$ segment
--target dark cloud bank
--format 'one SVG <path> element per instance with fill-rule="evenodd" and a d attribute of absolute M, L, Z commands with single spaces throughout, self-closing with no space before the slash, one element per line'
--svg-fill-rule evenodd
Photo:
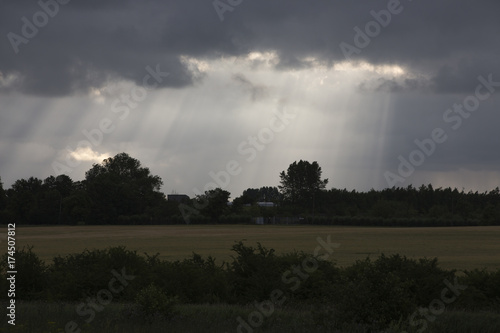
<path fill-rule="evenodd" d="M 246 55 L 252 52 L 275 52 L 279 58 L 275 66 L 277 71 L 300 69 L 321 64 L 331 67 L 346 60 L 346 53 L 354 63 L 368 62 L 373 65 L 397 65 L 405 69 L 405 75 L 397 78 L 382 77 L 359 84 L 359 93 L 374 94 L 391 94 L 393 103 L 390 113 L 391 124 L 382 135 L 385 139 L 381 167 L 396 172 L 398 155 L 408 156 L 415 147 L 414 140 L 429 137 L 435 127 L 443 127 L 449 137 L 446 149 L 439 149 L 420 169 L 427 171 L 450 171 L 462 166 L 478 170 L 494 170 L 500 161 L 498 151 L 500 140 L 497 134 L 500 102 L 495 91 L 491 98 L 481 103 L 481 115 L 474 115 L 458 132 L 442 119 L 446 111 L 476 91 L 479 76 L 500 82 L 500 19 L 500 2 L 495 0 L 451 0 L 435 1 L 413 0 L 363 1 L 241 0 L 223 1 L 194 0 L 106 1 L 50 0 L 32 1 L 0 0 L 0 98 L 7 96 L 71 97 L 85 94 L 92 88 L 100 88 L 111 82 L 129 80 L 143 86 L 147 66 L 170 73 L 158 84 L 158 88 L 186 88 L 205 78 L 194 68 L 182 60 L 184 56 L 202 59 Z M 252 102 L 266 96 L 266 86 L 254 83 L 240 72 L 231 76 L 234 83 L 250 94 Z M 38 113 L 33 109 L 26 111 L 34 116 L 22 128 L 33 128 Z M 15 110 L 0 110 L 0 120 L 6 111 L 12 119 Z M 360 158 L 360 163 L 370 164 L 367 159 Z"/>
<path fill-rule="evenodd" d="M 293 0 L 271 1 L 232 1 L 238 6 L 219 7 L 216 2 L 202 0 L 182 1 L 41 1 L 44 5 L 31 1 L 10 1 L 1 1 L 0 22 L 0 70 L 3 76 L 16 75 L 18 80 L 4 87 L 3 91 L 14 90 L 29 94 L 60 96 L 100 86 L 113 79 L 131 79 L 141 85 L 145 66 L 158 64 L 172 75 L 161 85 L 172 87 L 182 87 L 193 83 L 197 76 L 179 60 L 181 55 L 210 58 L 225 55 L 241 55 L 253 51 L 275 51 L 281 56 L 277 68 L 298 68 L 308 65 L 302 59 L 312 56 L 330 65 L 345 59 L 339 44 L 344 42 L 355 47 L 355 27 L 375 35 L 366 47 L 363 39 L 358 39 L 359 53 L 353 53 L 352 60 L 365 60 L 375 64 L 399 64 L 425 76 L 425 82 L 406 82 L 405 86 L 393 85 L 390 89 L 395 91 L 423 87 L 438 93 L 463 92 L 472 89 L 479 74 L 499 73 L 500 2 L 494 1 L 409 1 L 303 1 Z M 22 27 L 27 24 L 23 17 L 31 23 L 40 25 L 37 33 Z M 377 18 L 380 29 L 366 24 Z M 54 17 L 37 14 L 44 8 Z M 8 33 L 13 33 L 26 39 L 21 40 Z"/>

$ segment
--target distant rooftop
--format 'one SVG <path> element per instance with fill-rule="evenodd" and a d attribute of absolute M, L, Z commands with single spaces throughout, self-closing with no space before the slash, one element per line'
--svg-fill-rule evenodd
<path fill-rule="evenodd" d="M 170 201 L 174 201 L 179 202 L 188 201 L 190 200 L 189 196 L 188 196 L 184 194 L 168 194 L 167 196 L 167 200 Z"/>
<path fill-rule="evenodd" d="M 272 202 L 257 202 L 257 205 L 261 207 L 273 207 L 276 205 Z"/>

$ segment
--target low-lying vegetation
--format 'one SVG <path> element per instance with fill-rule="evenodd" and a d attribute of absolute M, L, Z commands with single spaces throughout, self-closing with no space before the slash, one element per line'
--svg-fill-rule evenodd
<path fill-rule="evenodd" d="M 48 266 L 38 258 L 31 247 L 18 251 L 16 258 L 18 272 L 16 284 L 16 300 L 19 305 L 18 324 L 26 325 L 33 320 L 41 320 L 31 307 L 35 303 L 51 319 L 58 306 L 62 316 L 50 321 L 62 327 L 69 323 L 85 332 L 98 332 L 104 324 L 114 328 L 128 323 L 126 329 L 107 331 L 138 332 L 131 329 L 136 326 L 153 327 L 159 322 L 169 325 L 193 325 L 194 312 L 223 311 L 218 314 L 204 315 L 218 329 L 229 330 L 273 332 L 288 328 L 288 324 L 281 321 L 289 317 L 301 318 L 308 330 L 325 332 L 344 331 L 361 332 L 405 329 L 410 332 L 427 330 L 432 332 L 446 325 L 455 325 L 450 318 L 476 318 L 481 330 L 470 329 L 466 332 L 484 332 L 493 327 L 498 331 L 500 323 L 497 313 L 500 309 L 500 270 L 495 272 L 480 270 L 458 272 L 439 268 L 437 259 L 410 259 L 400 255 L 380 256 L 376 260 L 365 259 L 343 269 L 322 258 L 321 253 L 315 256 L 302 252 L 293 252 L 279 255 L 263 246 L 252 247 L 239 242 L 233 245 L 234 256 L 231 261 L 218 264 L 213 257 L 204 258 L 194 253 L 190 259 L 179 261 L 160 260 L 158 254 L 144 256 L 123 247 L 117 247 L 56 257 Z M 1 279 L 2 295 L 6 295 L 7 280 Z M 7 259 L 3 258 L 1 268 L 5 274 Z M 45 324 L 48 332 L 57 332 Z M 456 315 L 465 311 L 466 315 Z"/>

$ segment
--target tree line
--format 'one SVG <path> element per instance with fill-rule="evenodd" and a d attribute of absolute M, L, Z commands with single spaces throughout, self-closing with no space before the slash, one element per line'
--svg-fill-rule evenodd
<path fill-rule="evenodd" d="M 121 153 L 92 166 L 82 181 L 73 181 L 68 175 L 50 176 L 42 180 L 34 177 L 17 180 L 9 189 L 4 189 L 0 178 L 0 221 L 5 224 L 14 223 L 35 225 L 46 224 L 163 224 L 200 223 L 251 223 L 253 217 L 263 217 L 272 222 L 291 221 L 295 223 L 361 225 L 404 225 L 408 226 L 431 225 L 500 225 L 500 191 L 498 187 L 488 192 L 477 192 L 445 188 L 435 188 L 431 185 L 386 188 L 380 191 L 372 190 L 365 192 L 337 188 L 326 189 L 328 179 L 321 179 L 322 171 L 317 162 L 300 161 L 292 163 L 287 170 L 279 173 L 280 185 L 246 189 L 228 205 L 231 194 L 222 188 L 213 189 L 193 198 L 187 198 L 181 202 L 168 200 L 161 190 L 163 180 L 126 153 Z M 273 205 L 261 205 L 263 201 Z"/>

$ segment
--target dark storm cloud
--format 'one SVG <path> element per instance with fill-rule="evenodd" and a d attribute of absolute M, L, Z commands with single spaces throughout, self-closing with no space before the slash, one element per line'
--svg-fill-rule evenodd
<path fill-rule="evenodd" d="M 175 1 L 72 1 L 58 7 L 58 13 L 51 17 L 28 42 L 17 44 L 17 55 L 7 35 L 11 32 L 23 37 L 23 16 L 33 23 L 33 16 L 42 10 L 37 2 L 6 0 L 0 2 L 0 71 L 3 77 L 15 75 L 19 81 L 1 86 L 3 91 L 16 90 L 24 93 L 50 96 L 67 95 L 93 87 L 100 87 L 110 80 L 129 79 L 142 86 L 146 66 L 160 65 L 161 70 L 171 74 L 158 87 L 183 87 L 191 84 L 201 76 L 181 61 L 181 55 L 210 58 L 222 55 L 239 55 L 254 51 L 275 51 L 279 56 L 278 69 L 301 68 L 312 65 L 303 59 L 310 56 L 330 65 L 345 59 L 339 45 L 343 42 L 355 46 L 355 26 L 364 31 L 367 23 L 375 20 L 370 11 L 379 12 L 386 9 L 391 1 L 305 1 L 293 0 L 269 1 L 245 0 L 231 11 L 223 12 L 224 21 L 220 20 L 211 0 Z M 494 74 L 500 76 L 499 44 L 500 26 L 500 3 L 496 1 L 447 0 L 443 1 L 402 1 L 399 13 L 391 15 L 390 22 L 357 54 L 352 55 L 353 60 L 365 60 L 375 64 L 398 64 L 426 76 L 427 82 L 417 84 L 409 81 L 404 85 L 386 82 L 383 89 L 396 91 L 426 87 L 440 93 L 468 91 L 473 88 L 478 75 Z"/>
<path fill-rule="evenodd" d="M 427 142 L 427 147 L 431 152 L 425 156 L 425 162 L 414 169 L 418 171 L 454 171 L 458 169 L 496 171 L 500 160 L 498 149 L 500 145 L 500 138 L 497 134 L 498 107 L 500 100 L 497 95 L 481 103 L 475 111 L 468 113 L 466 118 L 462 118 L 460 123 L 447 121 L 451 118 L 446 118 L 447 110 L 453 109 L 455 105 L 461 105 L 465 99 L 461 94 L 451 94 L 444 97 L 430 94 L 423 97 L 420 93 L 409 96 L 403 93 L 394 99 L 394 106 L 389 117 L 391 121 L 385 131 L 385 142 L 382 154 L 385 168 L 392 171 L 396 170 L 400 164 L 399 155 L 408 160 L 414 151 L 424 151 L 415 142 Z M 430 143 L 433 131 L 437 129 L 442 130 L 447 139 L 441 143 Z M 493 188 L 498 185 L 491 184 Z M 466 96 L 472 96 L 474 89 L 471 94 Z"/>

